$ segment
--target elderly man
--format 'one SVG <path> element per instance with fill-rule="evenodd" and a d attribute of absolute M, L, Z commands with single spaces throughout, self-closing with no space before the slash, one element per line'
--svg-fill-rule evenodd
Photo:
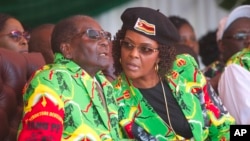
<path fill-rule="evenodd" d="M 70 140 L 99 140 L 97 141 L 111 140 L 118 141 L 119 139 L 117 108 L 113 92 L 113 87 L 103 74 L 101 70 L 109 63 L 109 44 L 111 36 L 109 32 L 104 31 L 100 25 L 92 17 L 81 15 L 77 15 L 61 20 L 54 28 L 51 42 L 53 52 L 55 56 L 54 64 L 48 65 L 37 71 L 29 83 L 25 87 L 23 96 L 24 102 L 24 108 L 23 117 L 20 126 L 19 134 L 17 140 L 49 140 L 53 141 Z"/>
<path fill-rule="evenodd" d="M 250 102 L 249 95 L 250 91 L 249 87 L 250 79 L 250 50 L 249 52 L 250 44 L 250 38 L 249 34 L 250 28 L 250 5 L 244 5 L 236 8 L 229 14 L 224 30 L 223 34 L 222 39 L 221 49 L 224 61 L 226 62 L 226 66 L 220 78 L 218 85 L 219 96 L 221 97 L 222 101 L 227 108 L 230 113 L 234 116 L 237 124 L 250 124 L 250 105 L 249 100 Z"/>

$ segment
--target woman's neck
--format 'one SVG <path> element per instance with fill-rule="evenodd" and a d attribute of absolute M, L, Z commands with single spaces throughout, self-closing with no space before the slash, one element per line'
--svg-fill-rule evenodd
<path fill-rule="evenodd" d="M 160 79 L 158 75 L 156 74 L 152 75 L 146 76 L 145 77 L 141 77 L 137 79 L 133 79 L 132 82 L 133 80 L 133 85 L 137 88 L 151 88 L 155 86 L 159 83 Z"/>

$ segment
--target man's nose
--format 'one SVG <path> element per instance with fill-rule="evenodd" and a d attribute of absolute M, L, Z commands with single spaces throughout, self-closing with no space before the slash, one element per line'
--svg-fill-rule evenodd
<path fill-rule="evenodd" d="M 248 32 L 247 37 L 244 42 L 245 47 L 250 48 L 250 32 L 249 34 Z"/>

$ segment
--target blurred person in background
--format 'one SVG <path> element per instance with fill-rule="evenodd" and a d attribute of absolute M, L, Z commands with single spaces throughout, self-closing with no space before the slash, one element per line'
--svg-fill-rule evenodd
<path fill-rule="evenodd" d="M 200 54 L 204 63 L 206 66 L 202 71 L 217 93 L 218 95 L 218 83 L 220 76 L 224 69 L 224 63 L 221 58 L 221 54 L 219 50 L 219 46 L 221 42 L 222 31 L 224 28 L 224 27 L 226 20 L 227 17 L 225 17 L 220 20 L 219 25 L 216 31 L 210 32 L 207 33 L 207 34 L 200 38 L 199 42 L 200 46 Z"/>
<path fill-rule="evenodd" d="M 250 124 L 250 95 L 249 97 L 250 91 L 249 87 L 250 79 L 250 20 L 250 5 L 241 5 L 232 10 L 229 15 L 227 19 L 222 37 L 221 44 L 222 59 L 226 63 L 224 70 L 221 75 L 218 83 L 218 87 L 219 95 L 222 101 L 227 108 L 230 113 L 234 116 L 237 124 Z"/>
<path fill-rule="evenodd" d="M 15 51 L 15 52 L 26 53 L 28 52 L 28 42 L 30 38 L 30 34 L 24 30 L 24 28 L 22 24 L 19 20 L 12 16 L 5 13 L 0 13 L 0 47 Z"/>
<path fill-rule="evenodd" d="M 205 66 L 206 67 L 213 63 L 214 61 L 218 61 L 220 58 L 220 54 L 216 37 L 217 30 L 213 30 L 215 31 L 209 31 L 198 40 L 199 44 L 199 53 L 202 61 Z"/>
<path fill-rule="evenodd" d="M 205 67 L 203 63 L 202 62 L 201 58 L 199 54 L 199 46 L 195 31 L 195 30 L 188 20 L 184 18 L 179 16 L 172 15 L 170 16 L 169 17 L 170 21 L 172 22 L 179 32 L 180 36 L 180 43 L 183 44 L 187 45 L 187 47 L 190 47 L 197 55 L 199 68 L 202 69 Z"/>

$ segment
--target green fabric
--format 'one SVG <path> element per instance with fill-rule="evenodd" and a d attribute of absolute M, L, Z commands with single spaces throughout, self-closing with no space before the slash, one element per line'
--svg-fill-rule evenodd
<path fill-rule="evenodd" d="M 33 104 L 36 102 L 38 97 L 42 95 L 51 99 L 56 99 L 54 102 L 58 103 L 58 107 L 63 109 L 65 117 L 61 117 L 63 120 L 63 125 L 62 140 L 83 140 L 78 137 L 91 136 L 95 140 L 99 141 L 103 141 L 110 140 L 119 141 L 120 131 L 119 132 L 117 113 L 118 108 L 115 100 L 113 92 L 113 88 L 111 84 L 105 77 L 101 72 L 97 73 L 95 77 L 100 84 L 102 85 L 108 112 L 107 115 L 105 107 L 101 104 L 97 89 L 94 87 L 96 86 L 93 78 L 76 64 L 72 61 L 65 58 L 60 54 L 56 53 L 55 58 L 55 64 L 45 66 L 34 75 L 31 82 L 24 95 L 24 103 L 26 103 L 24 109 L 24 117 L 32 111 Z M 109 114 L 110 120 L 108 117 Z"/>
<path fill-rule="evenodd" d="M 132 0 L 2 0 L 0 3 L 0 12 L 2 12 L 10 14 L 14 16 L 18 19 L 23 22 L 26 27 L 31 28 L 44 23 L 55 23 L 59 21 L 60 19 L 76 14 L 84 14 L 92 16 L 96 16 L 114 7 L 125 3 Z"/>
<path fill-rule="evenodd" d="M 165 79 L 167 80 L 175 98 L 177 101 L 190 125 L 195 141 L 203 141 L 207 139 L 216 141 L 221 140 L 229 140 L 229 128 L 231 124 L 234 124 L 234 118 L 227 112 L 223 106 L 215 93 L 210 89 L 211 87 L 207 85 L 206 80 L 202 72 L 198 70 L 198 66 L 194 59 L 189 55 L 183 55 L 178 56 L 174 64 L 173 69 L 171 75 L 167 75 Z M 119 107 L 119 123 L 123 129 L 124 133 L 129 138 L 131 134 L 131 127 L 133 123 L 136 123 L 150 134 L 156 138 L 161 141 L 172 140 L 178 139 L 170 129 L 169 129 L 167 124 L 160 118 L 154 110 L 147 102 L 143 97 L 139 90 L 132 85 L 132 81 L 127 78 L 123 72 L 116 80 L 112 82 L 117 95 L 117 99 Z M 184 138 L 177 135 L 179 140 Z"/>
<path fill-rule="evenodd" d="M 250 71 L 250 49 L 248 48 L 244 48 L 243 50 L 237 53 L 230 58 L 227 63 L 227 66 L 231 64 L 237 64 L 241 66 L 247 70 Z"/>

